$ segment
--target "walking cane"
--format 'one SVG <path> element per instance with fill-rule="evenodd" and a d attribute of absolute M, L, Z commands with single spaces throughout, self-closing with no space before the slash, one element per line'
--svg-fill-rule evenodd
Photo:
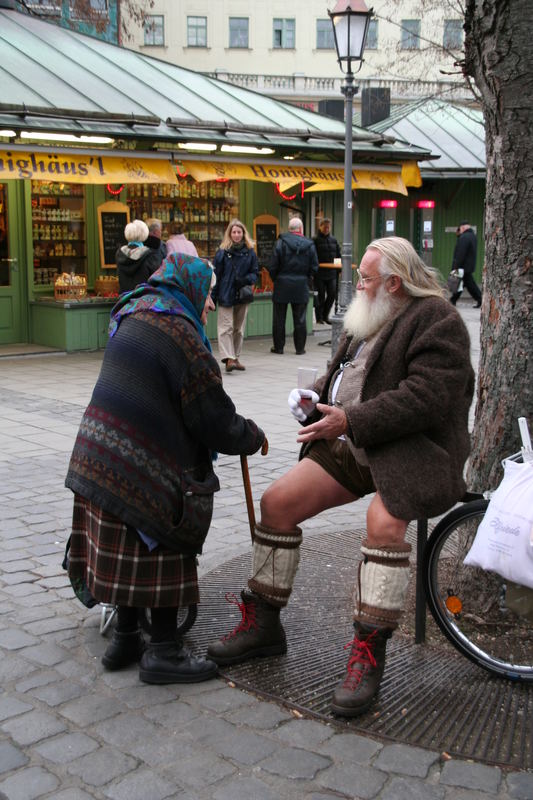
<path fill-rule="evenodd" d="M 241 454 L 240 458 L 244 489 L 249 522 L 251 538 L 253 543 L 254 538 L 255 524 L 255 514 L 252 495 L 247 457 L 245 454 Z M 266 456 L 268 452 L 268 442 L 266 437 L 261 448 L 261 455 Z"/>

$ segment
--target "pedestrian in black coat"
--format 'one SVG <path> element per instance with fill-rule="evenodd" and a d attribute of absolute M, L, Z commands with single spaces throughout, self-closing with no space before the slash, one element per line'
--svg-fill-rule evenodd
<path fill-rule="evenodd" d="M 463 269 L 463 280 L 464 286 L 469 292 L 475 302 L 473 307 L 478 309 L 481 305 L 481 292 L 474 279 L 474 273 L 476 265 L 477 245 L 477 241 L 475 233 L 467 221 L 463 221 L 459 226 L 460 233 L 458 237 L 454 251 L 452 265 L 452 269 Z M 460 293 L 452 295 L 451 302 L 455 305 Z"/>
<path fill-rule="evenodd" d="M 280 236 L 275 245 L 268 271 L 274 283 L 273 300 L 273 345 L 271 352 L 283 355 L 285 340 L 285 328 L 287 307 L 290 302 L 293 317 L 294 331 L 293 335 L 296 354 L 304 354 L 307 334 L 306 323 L 306 314 L 309 295 L 309 282 L 316 275 L 318 268 L 318 260 L 313 241 L 303 236 L 303 224 L 301 219 L 295 217 L 290 220 L 287 233 Z"/>
<path fill-rule="evenodd" d="M 341 252 L 338 242 L 331 234 L 331 220 L 324 217 L 319 226 L 319 231 L 314 239 L 319 265 L 318 273 L 314 280 L 315 289 L 317 293 L 315 305 L 316 322 L 329 324 L 329 315 L 336 299 L 337 277 L 335 271 L 330 268 L 323 268 L 319 264 L 333 263 L 336 258 L 340 258 Z"/>

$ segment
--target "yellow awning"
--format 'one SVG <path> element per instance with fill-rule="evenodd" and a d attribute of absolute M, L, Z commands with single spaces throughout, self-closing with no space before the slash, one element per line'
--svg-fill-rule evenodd
<path fill-rule="evenodd" d="M 253 164 L 182 160 L 183 169 L 197 181 L 204 181 L 220 179 L 229 180 L 248 180 L 273 183 L 278 183 L 281 190 L 285 191 L 303 181 L 314 185 L 306 188 L 306 192 L 340 190 L 344 189 L 344 169 L 336 167 L 293 166 L 286 164 L 257 163 Z M 352 189 L 384 190 L 407 195 L 406 185 L 422 185 L 414 182 L 406 183 L 403 178 L 404 166 L 409 181 L 420 180 L 418 167 L 416 163 L 398 166 L 397 171 L 374 169 L 353 169 L 352 174 Z"/>
<path fill-rule="evenodd" d="M 30 152 L 0 150 L 0 180 L 16 178 L 67 183 L 102 184 L 161 183 L 177 183 L 176 172 L 169 160 L 159 159 L 144 159 L 133 154 L 121 156 L 107 156 L 100 152 L 82 155 L 71 154 L 67 150 Z"/>

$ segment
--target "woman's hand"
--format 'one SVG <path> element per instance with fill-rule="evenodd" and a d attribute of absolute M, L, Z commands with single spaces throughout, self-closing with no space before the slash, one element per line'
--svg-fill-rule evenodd
<path fill-rule="evenodd" d="M 318 403 L 315 408 L 324 416 L 317 422 L 309 425 L 301 429 L 296 440 L 301 443 L 322 439 L 330 440 L 335 439 L 344 434 L 348 431 L 348 424 L 346 415 L 343 409 L 336 406 L 330 406 L 322 403 Z"/>

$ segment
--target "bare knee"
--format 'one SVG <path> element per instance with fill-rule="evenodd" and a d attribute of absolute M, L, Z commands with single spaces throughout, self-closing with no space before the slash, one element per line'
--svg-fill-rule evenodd
<path fill-rule="evenodd" d="M 375 546 L 382 546 L 403 543 L 408 523 L 409 522 L 395 517 L 390 514 L 385 507 L 378 493 L 373 499 L 367 511 L 367 538 L 370 545 Z"/>
<path fill-rule="evenodd" d="M 260 505 L 261 519 L 261 523 L 269 527 L 280 530 L 294 528 L 297 523 L 293 518 L 293 510 L 285 488 L 282 482 L 278 480 L 269 486 L 261 497 Z"/>

